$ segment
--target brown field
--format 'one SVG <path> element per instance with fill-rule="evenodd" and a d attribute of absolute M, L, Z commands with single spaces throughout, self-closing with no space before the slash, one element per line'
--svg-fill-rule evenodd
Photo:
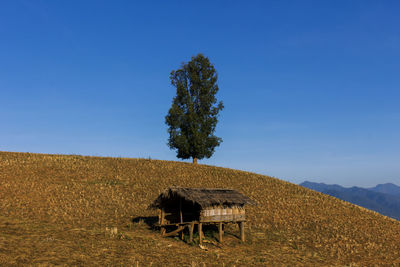
<path fill-rule="evenodd" d="M 278 179 L 252 173 L 203 165 L 194 166 L 186 163 L 141 159 L 109 158 L 4 152 L 0 152 L 0 265 L 77 265 L 148 266 L 268 266 L 296 265 L 315 266 L 345 266 L 400 265 L 400 222 L 351 204 Z M 208 241 L 204 248 L 186 243 L 174 237 L 162 238 L 157 230 L 151 228 L 148 223 L 158 212 L 146 208 L 163 189 L 172 185 L 195 187 L 219 187 L 236 189 L 256 201 L 259 205 L 247 207 L 248 222 L 246 230 L 247 242 L 242 244 L 238 238 L 239 232 L 236 225 L 227 226 L 224 243 L 220 246 L 211 230 L 206 233 Z"/>

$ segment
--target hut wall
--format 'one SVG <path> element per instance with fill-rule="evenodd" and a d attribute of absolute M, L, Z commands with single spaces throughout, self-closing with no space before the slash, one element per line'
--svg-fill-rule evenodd
<path fill-rule="evenodd" d="M 201 210 L 200 215 L 200 222 L 208 222 L 229 221 L 237 222 L 240 221 L 245 221 L 246 217 L 245 215 L 245 211 L 244 207 L 240 206 L 222 207 L 224 206 L 214 206 L 212 207 L 208 207 Z"/>

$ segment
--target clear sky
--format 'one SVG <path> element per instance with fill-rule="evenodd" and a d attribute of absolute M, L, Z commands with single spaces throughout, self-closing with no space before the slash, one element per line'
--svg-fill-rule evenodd
<path fill-rule="evenodd" d="M 305 180 L 345 185 L 373 186 L 379 183 L 391 182 L 400 184 L 400 1 L 395 1 L 196 1 L 118 1 L 79 1 L 3 0 L 0 4 L 0 149 L 6 151 L 132 157 L 177 160 L 175 153 L 167 147 L 167 129 L 164 120 L 176 90 L 170 84 L 169 73 L 198 53 L 207 55 L 218 71 L 220 92 L 217 97 L 225 103 L 216 132 L 224 141 L 212 157 L 199 163 L 246 170 L 274 176 L 297 184 Z"/>

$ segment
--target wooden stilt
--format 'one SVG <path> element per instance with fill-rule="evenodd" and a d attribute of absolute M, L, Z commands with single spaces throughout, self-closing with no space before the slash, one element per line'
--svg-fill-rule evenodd
<path fill-rule="evenodd" d="M 182 200 L 180 197 L 179 205 L 180 219 L 180 223 L 183 223 L 183 219 L 182 206 Z M 184 238 L 184 233 L 182 230 L 180 233 L 180 239 L 183 240 Z"/>
<path fill-rule="evenodd" d="M 244 225 L 245 222 L 239 222 L 240 233 L 240 237 L 242 242 L 245 242 L 245 238 Z"/>
<path fill-rule="evenodd" d="M 202 229 L 202 223 L 199 223 L 198 225 L 199 239 L 199 244 L 202 245 L 203 234 Z"/>
<path fill-rule="evenodd" d="M 166 230 L 164 226 L 163 228 L 164 220 L 165 212 L 163 208 L 161 210 L 160 219 L 160 223 L 161 227 L 160 232 L 161 232 L 161 236 L 164 236 L 166 232 Z"/>
<path fill-rule="evenodd" d="M 163 208 L 161 209 L 161 213 L 160 218 L 161 216 L 160 221 L 160 225 L 163 225 L 164 223 L 165 212 Z"/>
<path fill-rule="evenodd" d="M 189 243 L 192 243 L 193 241 L 193 235 L 194 227 L 194 223 L 190 223 L 192 224 L 189 224 Z"/>
<path fill-rule="evenodd" d="M 180 210 L 180 222 L 183 223 L 183 219 L 182 208 L 182 200 L 180 197 L 180 204 L 179 202 L 180 206 L 179 208 Z"/>
<path fill-rule="evenodd" d="M 221 221 L 218 226 L 219 230 L 219 242 L 222 243 L 223 241 L 223 224 Z"/>
<path fill-rule="evenodd" d="M 161 236 L 165 236 L 166 231 L 165 227 L 161 226 L 161 231 L 160 229 L 161 235 Z"/>
<path fill-rule="evenodd" d="M 180 234 L 180 239 L 183 240 L 184 240 L 184 230 L 185 226 L 183 226 L 183 230 L 181 232 L 180 230 L 179 236 Z"/>

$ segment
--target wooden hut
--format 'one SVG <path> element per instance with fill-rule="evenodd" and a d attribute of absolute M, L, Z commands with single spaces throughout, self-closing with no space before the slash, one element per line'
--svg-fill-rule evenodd
<path fill-rule="evenodd" d="M 223 223 L 238 223 L 240 230 L 241 241 L 245 241 L 244 230 L 244 224 L 246 220 L 244 205 L 254 203 L 251 199 L 234 190 L 228 189 L 185 188 L 179 187 L 172 187 L 167 189 L 162 193 L 158 197 L 152 204 L 151 207 L 160 210 L 159 215 L 159 224 L 162 236 L 168 236 L 180 233 L 183 240 L 183 230 L 188 226 L 190 235 L 189 242 L 192 242 L 194 226 L 198 224 L 200 243 L 201 245 L 203 235 L 202 228 L 203 224 L 217 224 L 219 231 L 219 239 L 222 243 L 223 229 Z M 166 233 L 166 226 L 177 226 L 176 230 Z"/>

